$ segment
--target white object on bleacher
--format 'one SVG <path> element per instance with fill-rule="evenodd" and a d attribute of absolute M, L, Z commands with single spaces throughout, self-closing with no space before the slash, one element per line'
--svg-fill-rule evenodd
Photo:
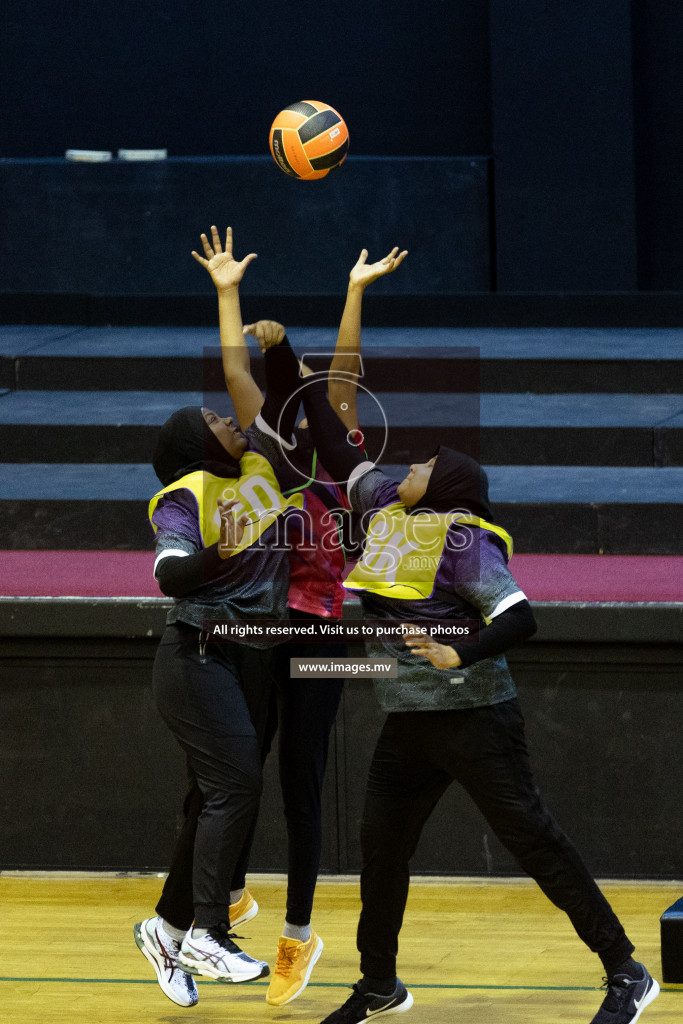
<path fill-rule="evenodd" d="M 65 153 L 65 159 L 70 161 L 83 162 L 109 162 L 112 158 L 112 151 L 106 151 L 82 150 L 74 149 L 68 149 Z"/>
<path fill-rule="evenodd" d="M 129 161 L 144 161 L 165 160 L 168 154 L 166 149 L 118 149 L 118 159 Z"/>

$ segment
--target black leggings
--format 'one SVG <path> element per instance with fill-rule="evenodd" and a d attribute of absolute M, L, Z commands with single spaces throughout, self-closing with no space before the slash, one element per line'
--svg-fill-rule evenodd
<path fill-rule="evenodd" d="M 330 738 L 343 688 L 343 679 L 290 679 L 290 658 L 344 657 L 347 645 L 332 642 L 296 643 L 279 645 L 275 653 L 276 677 L 276 717 L 270 719 L 272 731 L 266 742 L 264 756 L 267 752 L 276 727 L 278 731 L 279 773 L 288 838 L 287 863 L 288 884 L 287 889 L 286 919 L 290 924 L 304 926 L 310 923 L 322 847 L 322 791 Z M 244 873 L 235 875 L 233 889 L 244 887 L 253 829 L 239 862 Z M 329 621 L 291 608 L 289 614 L 292 620 Z"/>
<path fill-rule="evenodd" d="M 289 660 L 294 657 L 337 657 L 345 655 L 345 644 L 299 644 L 280 645 L 275 651 L 261 652 L 231 644 L 208 644 L 206 658 L 219 659 L 218 671 L 222 674 L 224 662 L 238 656 L 243 700 L 237 702 L 254 718 L 253 739 L 249 741 L 251 771 L 255 778 L 254 756 L 262 764 L 279 725 L 279 770 L 288 837 L 287 920 L 294 925 L 309 924 L 320 861 L 322 841 L 322 817 L 321 794 L 331 732 L 342 693 L 343 680 L 290 679 Z M 194 920 L 197 927 L 207 927 L 194 918 L 197 911 L 192 880 L 197 873 L 195 835 L 204 804 L 204 794 L 198 780 L 193 757 L 188 753 L 189 790 L 184 803 L 184 824 L 176 845 L 169 873 L 156 912 L 176 928 L 187 930 Z M 240 816 L 239 833 L 243 836 L 237 855 L 231 843 L 231 868 L 225 867 L 230 884 L 222 887 L 223 899 L 229 900 L 229 891 L 243 888 L 257 819 L 258 801 L 251 804 L 251 817 L 245 829 L 246 807 Z M 167 672 L 166 634 L 155 661 L 155 697 L 157 693 L 156 679 Z M 192 665 L 198 655 L 197 631 L 190 631 L 188 654 Z M 167 717 L 157 696 L 157 706 L 183 747 L 187 747 Z M 291 618 L 316 618 L 290 609 Z M 231 748 L 245 741 L 231 737 Z M 170 674 L 176 673 L 176 662 L 170 662 Z M 172 706 L 177 705 L 174 693 L 170 694 Z M 190 629 L 181 624 L 176 628 L 184 632 Z M 228 921 L 224 903 L 222 920 Z M 271 689 L 271 677 L 278 683 Z M 200 835 L 199 856 L 203 848 Z"/>
<path fill-rule="evenodd" d="M 304 643 L 282 645 L 277 652 L 277 695 L 279 742 L 279 772 L 288 836 L 288 878 L 286 919 L 291 924 L 303 926 L 310 922 L 314 894 L 319 868 L 322 843 L 322 787 L 327 760 L 330 734 L 334 724 L 343 688 L 343 679 L 290 679 L 290 658 L 343 657 L 347 653 L 344 643 Z M 315 621 L 317 617 L 290 609 L 290 618 Z"/>
<path fill-rule="evenodd" d="M 390 713 L 380 736 L 371 765 L 361 828 L 363 864 L 361 879 L 362 910 L 357 933 L 362 972 L 378 979 L 395 976 L 398 942 L 409 886 L 409 863 L 427 819 L 448 786 L 456 779 L 468 792 L 498 838 L 554 904 L 566 912 L 580 938 L 600 956 L 608 972 L 629 957 L 634 948 L 579 855 L 543 803 L 530 768 L 524 734 L 524 721 L 516 699 L 491 706 L 460 711 Z"/>
<path fill-rule="evenodd" d="M 264 742 L 271 729 L 269 719 L 272 712 L 273 652 L 253 649 L 237 644 L 210 643 L 200 649 L 198 630 L 181 622 L 166 628 L 153 665 L 153 691 L 158 710 L 186 754 L 191 786 L 185 804 L 186 820 L 175 846 L 169 873 L 156 911 L 176 928 L 188 929 L 194 921 L 197 927 L 209 928 L 229 920 L 230 891 L 233 878 L 241 872 L 241 855 L 253 832 L 262 786 L 262 753 Z"/>

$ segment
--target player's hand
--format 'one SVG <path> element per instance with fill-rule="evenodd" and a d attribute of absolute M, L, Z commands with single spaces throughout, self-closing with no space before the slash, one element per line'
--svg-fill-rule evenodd
<path fill-rule="evenodd" d="M 260 320 L 252 324 L 243 326 L 243 334 L 249 334 L 256 338 L 262 353 L 273 346 L 281 343 L 285 336 L 285 327 L 280 323 L 270 320 Z"/>
<path fill-rule="evenodd" d="M 218 552 L 221 559 L 226 559 L 238 546 L 242 540 L 245 529 L 249 522 L 249 517 L 245 513 L 237 519 L 233 511 L 234 506 L 238 504 L 238 499 L 226 501 L 219 499 L 217 503 L 220 516 L 220 537 L 218 543 Z"/>
<path fill-rule="evenodd" d="M 240 261 L 236 261 L 233 255 L 233 240 L 231 227 L 227 228 L 226 233 L 225 248 L 222 247 L 217 228 L 214 224 L 211 228 L 211 244 L 206 235 L 202 233 L 200 237 L 202 242 L 205 258 L 201 257 L 196 251 L 192 251 L 193 258 L 205 268 L 210 275 L 218 291 L 234 288 L 238 286 L 249 263 L 257 258 L 257 254 L 251 253 Z"/>
<path fill-rule="evenodd" d="M 357 262 L 350 272 L 350 285 L 352 286 L 364 288 L 378 278 L 394 271 L 401 263 L 407 254 L 407 249 L 399 253 L 398 247 L 394 247 L 389 254 L 382 259 L 372 264 L 367 264 L 368 251 L 363 249 Z"/>
<path fill-rule="evenodd" d="M 461 664 L 461 659 L 457 653 L 452 647 L 434 642 L 424 630 L 417 634 L 418 627 L 412 627 L 416 632 L 406 638 L 405 642 L 412 652 L 428 659 L 436 669 L 445 669 L 457 667 Z"/>

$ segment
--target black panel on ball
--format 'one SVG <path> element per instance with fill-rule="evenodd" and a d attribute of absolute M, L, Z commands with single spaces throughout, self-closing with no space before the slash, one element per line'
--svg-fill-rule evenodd
<path fill-rule="evenodd" d="M 272 151 L 278 164 L 282 170 L 290 176 L 299 177 L 294 170 L 288 160 L 285 151 L 283 143 L 283 136 L 282 129 L 273 129 Z"/>
<path fill-rule="evenodd" d="M 341 118 L 337 113 L 330 109 L 319 112 L 298 129 L 298 133 L 302 143 L 305 143 L 322 134 L 327 130 L 335 125 L 340 123 Z"/>
<path fill-rule="evenodd" d="M 301 114 L 307 117 L 309 117 L 315 114 L 318 109 L 310 103 L 305 101 L 301 101 L 294 104 L 287 106 L 284 110 Z"/>
<path fill-rule="evenodd" d="M 349 141 L 347 138 L 344 143 L 332 152 L 320 157 L 309 159 L 312 168 L 316 171 L 336 167 L 344 157 L 349 147 Z"/>

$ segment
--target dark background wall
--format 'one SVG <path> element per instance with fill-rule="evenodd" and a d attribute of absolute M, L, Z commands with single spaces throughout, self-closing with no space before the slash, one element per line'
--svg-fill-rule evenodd
<path fill-rule="evenodd" d="M 414 262 L 428 254 L 439 265 L 457 264 L 456 273 L 428 275 L 426 284 L 406 271 L 397 287 L 407 296 L 476 296 L 465 312 L 487 323 L 506 295 L 534 296 L 538 301 L 513 308 L 515 322 L 539 322 L 539 309 L 549 322 L 617 322 L 627 307 L 633 322 L 656 322 L 666 306 L 672 324 L 681 316 L 683 284 L 683 191 L 679 186 L 683 147 L 683 84 L 677 69 L 677 41 L 683 33 L 683 7 L 660 0 L 511 4 L 503 0 L 456 0 L 417 6 L 404 0 L 281 3 L 123 1 L 118 5 L 8 0 L 0 57 L 0 91 L 4 106 L 0 153 L 3 199 L 0 205 L 0 313 L 6 320 L 47 317 L 93 315 L 55 300 L 45 308 L 25 297 L 102 294 L 96 280 L 82 279 L 94 248 L 113 262 L 108 295 L 132 295 L 123 273 L 133 271 L 133 292 L 148 297 L 168 294 L 111 247 L 113 237 L 144 236 L 137 266 L 180 248 L 187 255 L 212 198 L 210 218 L 248 222 L 257 237 L 280 236 L 286 243 L 274 249 L 278 266 L 299 261 L 302 279 L 329 266 L 329 277 L 310 290 L 319 294 L 340 294 L 343 276 L 306 232 L 312 224 L 351 252 L 366 224 L 371 245 L 403 244 L 404 221 Z M 302 98 L 321 98 L 340 109 L 350 126 L 351 146 L 341 184 L 292 182 L 278 173 L 267 152 L 268 127 L 279 108 Z M 223 164 L 212 164 L 212 191 L 205 193 L 200 164 L 180 165 L 177 191 L 150 167 L 103 172 L 91 167 L 86 192 L 79 192 L 78 178 L 50 165 L 37 172 L 34 160 L 60 159 L 68 147 L 105 149 L 163 147 L 172 159 L 244 157 L 254 176 L 247 194 Z M 56 239 L 52 259 L 65 265 L 59 289 L 46 288 L 27 239 L 40 227 L 42 237 Z M 469 157 L 485 170 L 484 190 L 464 191 L 453 168 L 466 170 Z M 199 305 L 173 306 L 174 320 L 204 319 Z M 89 202 L 94 187 L 113 219 L 93 218 Z M 581 301 L 560 308 L 540 301 L 549 294 L 581 297 Z M 160 195 L 179 218 L 156 219 Z M 641 302 L 615 302 L 605 314 L 599 298 L 614 295 Z M 452 304 L 433 314 L 451 321 L 462 308 Z M 311 311 L 301 304 L 287 313 L 310 323 Z M 107 307 L 107 320 L 117 322 L 129 306 Z M 254 273 L 247 289 L 274 294 Z M 140 319 L 165 317 L 161 303 L 154 312 L 139 307 Z M 431 201 L 437 223 L 423 218 L 420 204 Z M 185 296 L 199 292 L 189 268 Z M 439 157 L 428 171 L 409 162 Z M 669 292 L 654 307 L 647 294 Z M 69 278 L 69 265 L 80 261 L 81 269 Z M 181 294 L 174 280 L 167 293 Z"/>
<path fill-rule="evenodd" d="M 637 207 L 639 271 L 639 288 L 680 290 L 683 276 L 683 190 L 681 186 L 681 170 L 683 164 L 683 78 L 680 73 L 680 45 L 683 16 L 683 8 L 666 0 L 637 0 L 633 4 L 634 73 Z"/>
<path fill-rule="evenodd" d="M 342 4 L 322 0 L 264 0 L 258 4 L 250 0 L 123 0 L 117 3 L 91 3 L 86 0 L 10 0 L 5 6 L 5 27 L 0 81 L 8 112 L 0 155 L 14 157 L 63 156 L 66 148 L 105 149 L 163 147 L 173 156 L 260 154 L 267 151 L 270 123 L 281 108 L 304 98 L 324 100 L 342 111 L 350 127 L 353 151 L 359 154 L 469 155 L 490 152 L 488 5 L 480 0 L 454 0 L 416 5 L 402 0 L 347 0 Z"/>
<path fill-rule="evenodd" d="M 521 18 L 519 5 L 502 0 L 492 0 L 492 29 L 491 33 L 496 187 L 497 286 L 503 291 L 628 291 L 637 287 L 634 202 L 634 151 L 632 41 L 629 6 L 621 0 L 576 0 L 571 4 L 550 4 L 543 0 L 528 0 Z"/>
<path fill-rule="evenodd" d="M 61 600 L 47 609 L 41 602 L 4 600 L 0 605 L 0 625 L 5 636 L 0 649 L 0 737 L 4 782 L 0 796 L 0 868 L 165 869 L 180 815 L 185 782 L 183 759 L 155 710 L 151 693 L 151 667 L 164 617 L 163 601 Z M 525 714 L 532 760 L 546 800 L 597 876 L 680 878 L 680 791 L 681 679 L 680 606 L 535 606 L 540 636 L 512 652 L 511 663 Z M 331 739 L 324 794 L 323 873 L 357 872 L 360 867 L 359 828 L 367 770 L 383 718 L 368 682 L 348 680 Z M 413 871 L 438 874 L 515 875 L 520 871 L 462 790 L 455 785 L 447 792 L 427 826 L 413 862 Z M 275 758 L 271 753 L 251 865 L 252 871 L 282 871 L 286 837 Z M 634 820 L 633 806 L 649 809 L 643 820 Z"/>

